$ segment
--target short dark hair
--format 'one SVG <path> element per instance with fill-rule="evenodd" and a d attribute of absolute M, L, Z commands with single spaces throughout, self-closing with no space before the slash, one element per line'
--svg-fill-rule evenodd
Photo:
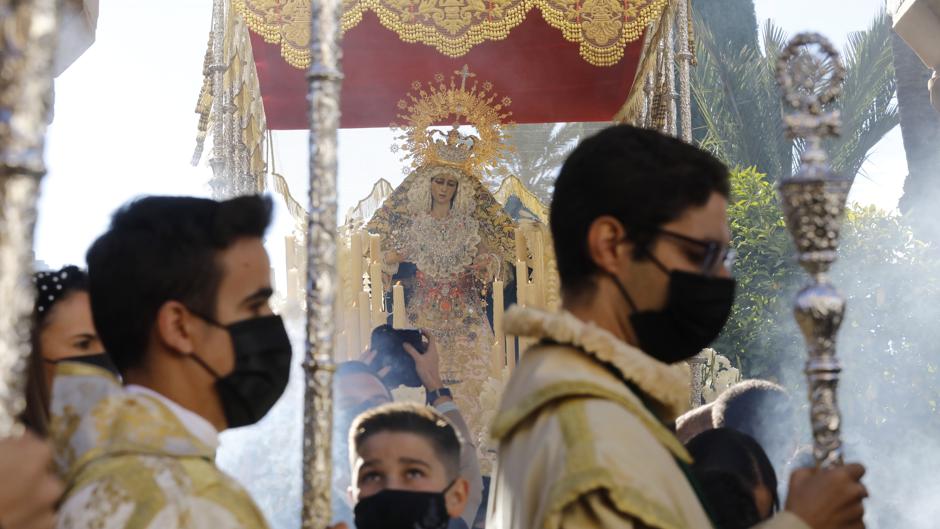
<path fill-rule="evenodd" d="M 731 473 L 715 470 L 699 471 L 693 470 L 693 475 L 698 483 L 698 487 L 709 510 L 709 514 L 716 527 L 724 529 L 745 529 L 752 528 L 764 520 L 758 510 L 754 494 L 739 477 Z"/>
<path fill-rule="evenodd" d="M 698 473 L 715 471 L 729 473 L 737 477 L 751 490 L 760 485 L 764 485 L 772 495 L 773 509 L 779 509 L 779 500 L 777 488 L 777 476 L 768 456 L 760 444 L 752 437 L 744 433 L 728 428 L 715 428 L 701 433 L 690 440 L 686 446 L 694 461 L 693 469 Z"/>
<path fill-rule="evenodd" d="M 200 314 L 215 317 L 218 289 L 224 273 L 217 256 L 241 237 L 263 237 L 272 217 L 270 198 L 253 195 L 222 201 L 191 197 L 150 196 L 129 203 L 115 213 L 108 231 L 98 238 L 87 253 L 90 296 L 95 326 L 106 349 L 120 372 L 139 364 L 144 356 L 159 308 L 169 300 L 177 300 Z"/>
<path fill-rule="evenodd" d="M 605 129 L 581 142 L 565 161 L 555 185 L 550 210 L 550 225 L 555 247 L 558 268 L 563 290 L 569 292 L 593 286 L 593 278 L 598 269 L 588 253 L 587 235 L 593 220 L 609 214 L 623 223 L 628 239 L 635 244 L 637 258 L 642 258 L 660 226 L 677 218 L 691 207 L 704 205 L 715 192 L 728 198 L 730 189 L 728 168 L 712 155 L 680 140 L 657 132 L 625 125 L 617 125 Z"/>
<path fill-rule="evenodd" d="M 364 442 L 374 435 L 383 432 L 411 433 L 423 437 L 429 441 L 448 475 L 448 479 L 454 479 L 459 476 L 460 462 L 461 440 L 455 429 L 444 416 L 429 407 L 410 402 L 385 404 L 361 414 L 353 423 L 350 434 L 351 445 L 357 452 Z"/>

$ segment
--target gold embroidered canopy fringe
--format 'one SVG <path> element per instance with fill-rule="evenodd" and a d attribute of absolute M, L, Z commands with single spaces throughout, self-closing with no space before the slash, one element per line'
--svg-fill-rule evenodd
<path fill-rule="evenodd" d="M 505 39 L 513 28 L 521 24 L 530 10 L 538 8 L 547 22 L 562 33 L 566 40 L 580 44 L 580 55 L 593 66 L 611 66 L 621 61 L 626 46 L 640 37 L 649 22 L 660 17 L 668 0 L 470 0 L 458 3 L 447 0 L 343 0 L 342 30 L 347 31 L 361 22 L 364 11 L 372 11 L 377 15 L 383 26 L 394 32 L 405 42 L 419 42 L 433 47 L 446 56 L 461 57 L 475 46 L 486 41 Z M 268 42 L 280 45 L 282 58 L 293 67 L 303 69 L 309 67 L 310 13 L 310 0 L 234 0 L 232 5 L 242 16 L 250 28 Z"/>

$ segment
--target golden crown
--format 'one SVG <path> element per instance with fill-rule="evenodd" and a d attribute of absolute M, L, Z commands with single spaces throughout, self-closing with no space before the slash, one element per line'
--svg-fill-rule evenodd
<path fill-rule="evenodd" d="M 416 80 L 412 85 L 413 90 L 398 102 L 400 124 L 395 122 L 391 126 L 398 134 L 392 152 L 404 152 L 403 161 L 410 161 L 407 172 L 423 165 L 444 165 L 457 167 L 477 176 L 489 167 L 495 165 L 510 148 L 506 145 L 508 120 L 512 113 L 507 110 L 512 101 L 507 97 L 500 98 L 493 90 L 492 82 L 467 81 L 476 77 L 465 64 L 462 70 L 456 71 L 447 84 L 443 74 L 437 74 L 432 82 L 423 85 Z M 460 132 L 460 125 L 472 126 L 478 135 L 465 135 Z M 451 123 L 452 127 L 446 131 L 431 128 L 439 123 Z"/>

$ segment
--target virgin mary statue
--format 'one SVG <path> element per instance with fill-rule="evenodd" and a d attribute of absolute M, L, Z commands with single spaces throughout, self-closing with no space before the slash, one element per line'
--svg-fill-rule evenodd
<path fill-rule="evenodd" d="M 413 275 L 407 282 L 406 310 L 409 327 L 425 330 L 436 339 L 441 357 L 441 374 L 475 437 L 474 442 L 482 451 L 485 470 L 488 439 L 486 426 L 492 411 L 483 409 L 480 396 L 488 379 L 496 370 L 492 363 L 495 338 L 487 313 L 487 291 L 495 279 L 503 279 L 513 258 L 515 224 L 483 184 L 480 175 L 485 156 L 491 163 L 498 150 L 485 141 L 500 141 L 499 121 L 479 123 L 471 121 L 481 136 L 462 135 L 456 125 L 448 131 L 430 130 L 421 123 L 411 129 L 408 146 L 415 154 L 415 167 L 366 225 L 368 232 L 381 235 L 385 273 L 396 278 Z M 487 97 L 486 93 L 477 93 L 452 85 L 452 92 L 466 96 Z M 429 116 L 426 121 L 437 120 L 441 116 Z M 465 101 L 458 109 L 469 108 Z"/>

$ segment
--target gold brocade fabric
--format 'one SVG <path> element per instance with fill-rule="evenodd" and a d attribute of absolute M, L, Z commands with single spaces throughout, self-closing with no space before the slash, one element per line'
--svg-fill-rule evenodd
<path fill-rule="evenodd" d="M 55 448 L 56 465 L 68 487 L 58 510 L 58 528 L 143 529 L 268 529 L 264 517 L 244 489 L 214 465 L 214 450 L 193 435 L 166 405 L 153 397 L 126 392 L 111 374 L 99 368 L 77 363 L 64 363 L 59 366 L 53 392 L 50 436 Z"/>
<path fill-rule="evenodd" d="M 251 46 L 249 29 L 242 18 L 229 9 L 224 20 L 224 73 L 221 88 L 213 86 L 214 82 L 212 58 L 213 40 L 211 33 L 203 65 L 203 82 L 195 110 L 199 118 L 197 129 L 197 144 L 192 162 L 196 166 L 202 158 L 207 136 L 220 130 L 213 126 L 222 121 L 222 137 L 212 137 L 214 145 L 221 144 L 227 172 L 232 178 L 244 180 L 233 184 L 235 194 L 257 193 L 264 190 L 266 120 L 257 72 Z M 222 115 L 217 115 L 215 104 L 215 94 L 222 94 Z"/>
<path fill-rule="evenodd" d="M 692 461 L 688 453 L 661 421 L 675 415 L 688 395 L 688 385 L 681 367 L 664 365 L 616 338 L 611 334 L 566 312 L 552 313 L 516 308 L 506 314 L 506 330 L 539 343 L 524 352 L 506 387 L 492 431 L 499 444 L 497 471 L 492 477 L 487 527 L 500 529 L 521 528 L 569 529 L 582 527 L 684 529 L 705 529 L 712 526 L 698 499 L 675 460 Z M 622 380 L 631 380 L 655 405 L 656 414 Z"/>
<path fill-rule="evenodd" d="M 561 31 L 566 40 L 579 43 L 581 56 L 594 66 L 609 66 L 620 62 L 627 44 L 639 38 L 650 21 L 659 17 L 668 0 L 343 0 L 343 29 L 348 30 L 360 23 L 364 11 L 375 12 L 383 26 L 394 32 L 405 42 L 419 42 L 433 47 L 446 56 L 461 57 L 481 42 L 505 39 L 513 28 L 519 25 L 531 9 L 538 8 L 548 23 Z M 309 66 L 310 0 L 233 0 L 234 7 L 242 14 L 250 28 L 269 42 L 280 44 L 282 56 L 292 66 L 303 69 Z"/>

